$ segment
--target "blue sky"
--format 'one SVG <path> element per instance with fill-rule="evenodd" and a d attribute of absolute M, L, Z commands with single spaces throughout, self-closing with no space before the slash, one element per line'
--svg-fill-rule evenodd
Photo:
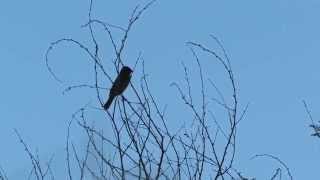
<path fill-rule="evenodd" d="M 305 112 L 301 101 L 304 99 L 309 103 L 315 117 L 320 116 L 317 111 L 319 95 L 319 58 L 320 26 L 318 22 L 320 15 L 320 2 L 315 0 L 280 0 L 258 1 L 250 0 L 236 1 L 219 1 L 205 0 L 201 1 L 159 0 L 143 16 L 131 32 L 125 56 L 130 67 L 141 50 L 152 79 L 151 85 L 161 104 L 170 106 L 172 98 L 179 102 L 176 91 L 168 85 L 174 81 L 182 81 L 183 73 L 180 62 L 190 63 L 190 53 L 185 45 L 186 41 L 193 40 L 215 48 L 208 35 L 213 34 L 221 39 L 230 56 L 238 83 L 240 100 L 243 106 L 250 101 L 249 110 L 245 120 L 241 122 L 239 130 L 237 167 L 246 174 L 264 179 L 272 172 L 272 160 L 249 160 L 254 154 L 269 153 L 279 157 L 287 163 L 295 179 L 315 179 L 319 176 L 318 167 L 320 160 L 320 141 L 310 136 L 311 130 L 307 127 L 310 123 Z M 38 149 L 41 158 L 48 159 L 54 153 L 58 176 L 63 177 L 63 168 L 59 163 L 64 163 L 64 149 L 67 123 L 70 119 L 73 112 L 88 102 L 93 104 L 97 103 L 93 91 L 77 90 L 69 94 L 62 95 L 63 89 L 69 84 L 92 81 L 92 68 L 88 68 L 88 58 L 76 48 L 68 45 L 59 46 L 50 56 L 50 62 L 64 82 L 62 85 L 53 79 L 46 69 L 44 55 L 51 42 L 62 37 L 70 37 L 89 43 L 88 29 L 79 27 L 87 22 L 88 1 L 70 0 L 42 1 L 38 0 L 26 1 L 11 0 L 0 2 L 0 19 L 1 23 L 0 36 L 0 79 L 2 83 L 0 110 L 1 117 L 0 138 L 2 145 L 0 149 L 0 164 L 12 179 L 24 177 L 31 165 L 13 130 L 17 129 L 33 149 Z M 110 1 L 94 0 L 94 17 L 116 24 L 125 25 L 134 6 L 145 1 Z M 221 79 L 211 68 L 212 64 L 207 59 L 201 63 L 207 67 L 206 71 L 216 79 Z M 99 43 L 107 43 L 108 39 L 98 29 Z M 108 51 L 109 45 L 102 46 L 107 50 L 101 56 L 107 60 L 113 56 Z M 76 130 L 73 134 L 75 141 L 81 143 L 83 138 Z M 179 125 L 179 122 L 172 122 L 172 126 Z"/>

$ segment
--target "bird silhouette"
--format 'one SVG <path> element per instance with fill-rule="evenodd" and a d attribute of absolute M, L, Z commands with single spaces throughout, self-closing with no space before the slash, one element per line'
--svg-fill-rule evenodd
<path fill-rule="evenodd" d="M 132 72 L 133 72 L 132 69 L 127 66 L 123 66 L 120 72 L 113 83 L 113 84 L 111 88 L 109 93 L 109 97 L 105 104 L 103 106 L 106 111 L 110 106 L 111 105 L 114 98 L 119 95 L 122 94 L 127 87 L 130 81 Z"/>

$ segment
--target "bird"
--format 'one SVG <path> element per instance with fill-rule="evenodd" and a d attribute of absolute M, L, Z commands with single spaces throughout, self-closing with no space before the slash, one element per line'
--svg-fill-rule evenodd
<path fill-rule="evenodd" d="M 133 70 L 129 67 L 127 66 L 123 66 L 118 75 L 113 83 L 113 84 L 110 90 L 108 99 L 104 105 L 105 106 L 103 106 L 105 110 L 109 110 L 108 109 L 112 103 L 113 99 L 117 96 L 122 94 L 127 87 L 130 81 Z"/>

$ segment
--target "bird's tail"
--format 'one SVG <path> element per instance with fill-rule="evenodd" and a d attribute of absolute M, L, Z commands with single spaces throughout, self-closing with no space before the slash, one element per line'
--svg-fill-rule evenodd
<path fill-rule="evenodd" d="M 105 106 L 103 106 L 106 111 L 110 106 L 111 105 L 113 100 L 115 97 L 116 96 L 109 96 L 109 97 L 107 101 L 104 105 Z"/>

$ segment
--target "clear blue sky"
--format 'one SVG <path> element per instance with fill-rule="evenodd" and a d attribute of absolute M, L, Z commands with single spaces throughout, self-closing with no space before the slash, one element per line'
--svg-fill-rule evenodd
<path fill-rule="evenodd" d="M 310 136 L 309 121 L 304 110 L 301 100 L 304 99 L 308 101 L 315 117 L 320 117 L 318 110 L 320 95 L 319 49 L 320 39 L 319 33 L 320 1 L 314 0 L 279 0 L 257 1 L 253 0 L 229 1 L 205 0 L 201 1 L 171 0 L 159 0 L 144 15 L 136 25 L 130 35 L 126 58 L 129 65 L 133 65 L 138 52 L 142 51 L 149 72 L 151 72 L 152 86 L 162 105 L 170 105 L 170 101 L 177 96 L 176 90 L 168 86 L 171 82 L 181 80 L 184 76 L 179 62 L 190 60 L 190 54 L 184 43 L 191 40 L 203 43 L 213 47 L 213 42 L 209 40 L 209 34 L 213 34 L 221 39 L 229 53 L 239 86 L 240 100 L 242 104 L 251 103 L 246 118 L 239 127 L 237 168 L 248 175 L 254 176 L 264 180 L 276 166 L 268 160 L 249 160 L 255 154 L 268 153 L 279 157 L 287 163 L 295 179 L 319 179 L 320 141 Z M 1 123 L 0 130 L 0 165 L 4 168 L 11 179 L 19 179 L 29 172 L 31 164 L 13 130 L 17 129 L 33 149 L 38 148 L 41 159 L 48 159 L 54 153 L 57 177 L 63 177 L 65 136 L 67 122 L 71 119 L 71 114 L 81 106 L 89 102 L 96 104 L 94 92 L 77 90 L 70 94 L 62 95 L 64 86 L 54 81 L 46 69 L 44 57 L 45 52 L 51 42 L 62 37 L 72 37 L 81 41 L 88 41 L 88 30 L 79 27 L 87 21 L 88 0 L 64 0 L 46 1 L 40 0 L 24 1 L 12 0 L 0 2 L 0 79 L 1 83 L 0 104 Z M 92 77 L 87 57 L 76 48 L 66 45 L 58 47 L 51 56 L 51 63 L 65 83 L 80 83 L 89 81 Z M 94 17 L 116 24 L 123 25 L 127 22 L 128 17 L 135 5 L 144 1 L 131 1 L 117 0 L 109 1 L 95 0 Z M 72 136 L 80 143 L 82 136 L 75 131 Z M 99 43 L 107 43 L 108 39 L 100 33 Z M 113 56 L 104 51 L 103 57 L 107 60 Z M 202 62 L 207 68 L 213 65 L 207 60 Z"/>

